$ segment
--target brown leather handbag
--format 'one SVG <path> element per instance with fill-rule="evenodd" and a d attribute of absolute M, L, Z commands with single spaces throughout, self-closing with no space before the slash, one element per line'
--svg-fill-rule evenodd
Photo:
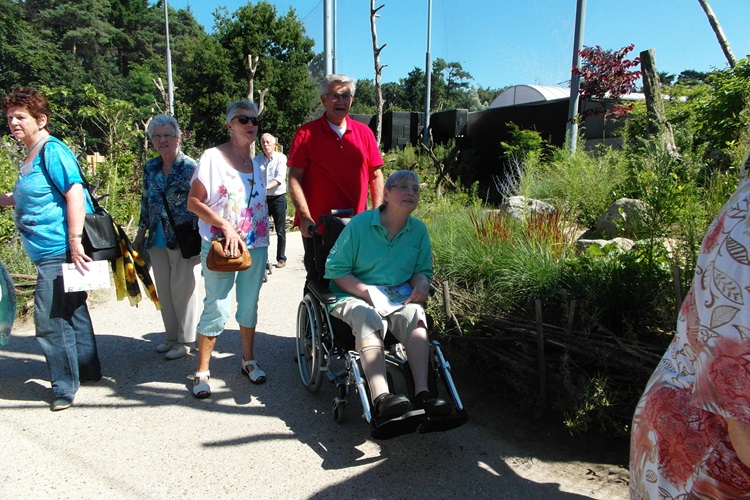
<path fill-rule="evenodd" d="M 230 272 L 243 271 L 251 267 L 252 263 L 251 255 L 246 247 L 241 255 L 236 257 L 230 257 L 225 254 L 224 249 L 225 239 L 212 239 L 210 248 L 206 258 L 206 264 L 209 270 L 217 272 Z"/>

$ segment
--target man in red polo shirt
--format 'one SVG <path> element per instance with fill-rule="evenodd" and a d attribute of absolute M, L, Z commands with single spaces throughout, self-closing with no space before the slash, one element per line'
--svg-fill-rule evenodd
<path fill-rule="evenodd" d="M 313 259 L 314 245 L 310 228 L 320 216 L 337 209 L 352 209 L 355 215 L 367 209 L 368 188 L 373 208 L 382 204 L 384 180 L 381 168 L 383 160 L 373 133 L 368 126 L 348 117 L 355 91 L 355 79 L 342 75 L 327 75 L 321 84 L 320 97 L 326 113 L 320 118 L 304 124 L 299 128 L 291 145 L 287 163 L 289 170 L 288 189 L 296 210 L 295 223 L 302 231 L 305 254 L 304 260 L 309 279 L 315 276 Z"/>

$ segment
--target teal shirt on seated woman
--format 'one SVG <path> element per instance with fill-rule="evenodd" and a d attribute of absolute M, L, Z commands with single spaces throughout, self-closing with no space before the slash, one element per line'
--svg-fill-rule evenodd
<path fill-rule="evenodd" d="M 330 279 L 329 288 L 337 297 L 337 303 L 351 295 L 339 288 L 333 280 L 352 274 L 366 284 L 381 286 L 398 286 L 408 281 L 416 274 L 423 274 L 431 279 L 433 273 L 431 248 L 429 236 L 425 223 L 416 217 L 410 216 L 405 226 L 393 239 L 389 240 L 386 229 L 381 225 L 379 208 L 360 213 L 352 218 L 338 238 L 327 259 L 325 278 Z"/>

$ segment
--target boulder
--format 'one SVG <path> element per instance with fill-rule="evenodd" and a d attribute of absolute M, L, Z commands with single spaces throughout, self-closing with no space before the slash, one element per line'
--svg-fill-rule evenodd
<path fill-rule="evenodd" d="M 500 207 L 501 211 L 518 220 L 526 220 L 528 215 L 551 215 L 556 212 L 555 208 L 551 205 L 542 201 L 521 196 L 514 196 L 506 199 Z"/>
<path fill-rule="evenodd" d="M 615 243 L 621 252 L 628 252 L 634 247 L 635 243 L 633 240 L 618 237 L 610 240 L 602 239 L 578 239 L 576 242 L 576 247 L 578 251 L 582 251 L 591 246 L 596 245 L 603 248 L 605 246 L 611 243 Z"/>
<path fill-rule="evenodd" d="M 647 204 L 642 201 L 635 199 L 621 198 L 614 202 L 604 214 L 598 220 L 595 228 L 586 232 L 583 236 L 584 239 L 612 239 L 618 237 L 622 237 L 635 240 L 641 227 L 642 227 L 647 212 L 649 208 Z"/>

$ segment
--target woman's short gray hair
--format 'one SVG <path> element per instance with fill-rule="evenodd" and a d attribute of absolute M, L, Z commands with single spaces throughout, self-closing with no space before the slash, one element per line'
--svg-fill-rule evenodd
<path fill-rule="evenodd" d="M 400 170 L 394 172 L 390 174 L 385 183 L 384 189 L 388 190 L 395 186 L 394 185 L 402 183 L 404 181 L 412 181 L 419 184 L 419 177 L 414 171 L 406 170 Z"/>
<path fill-rule="evenodd" d="M 356 88 L 356 80 L 346 75 L 336 74 L 330 74 L 325 77 L 321 83 L 320 88 L 320 95 L 322 96 L 327 94 L 329 90 L 329 85 L 332 83 L 338 83 L 348 85 L 350 89 L 352 96 L 356 95 L 355 94 Z"/>
<path fill-rule="evenodd" d="M 153 132 L 156 127 L 168 126 L 172 129 L 172 133 L 177 137 L 181 137 L 181 131 L 175 118 L 171 116 L 163 114 L 159 114 L 151 119 L 148 125 L 147 130 L 147 134 L 150 140 L 153 138 Z"/>
<path fill-rule="evenodd" d="M 253 112 L 257 117 L 258 113 L 258 109 L 256 104 L 248 100 L 240 100 L 229 103 L 226 109 L 226 123 L 229 124 L 234 117 L 238 115 L 237 110 L 248 110 Z"/>

